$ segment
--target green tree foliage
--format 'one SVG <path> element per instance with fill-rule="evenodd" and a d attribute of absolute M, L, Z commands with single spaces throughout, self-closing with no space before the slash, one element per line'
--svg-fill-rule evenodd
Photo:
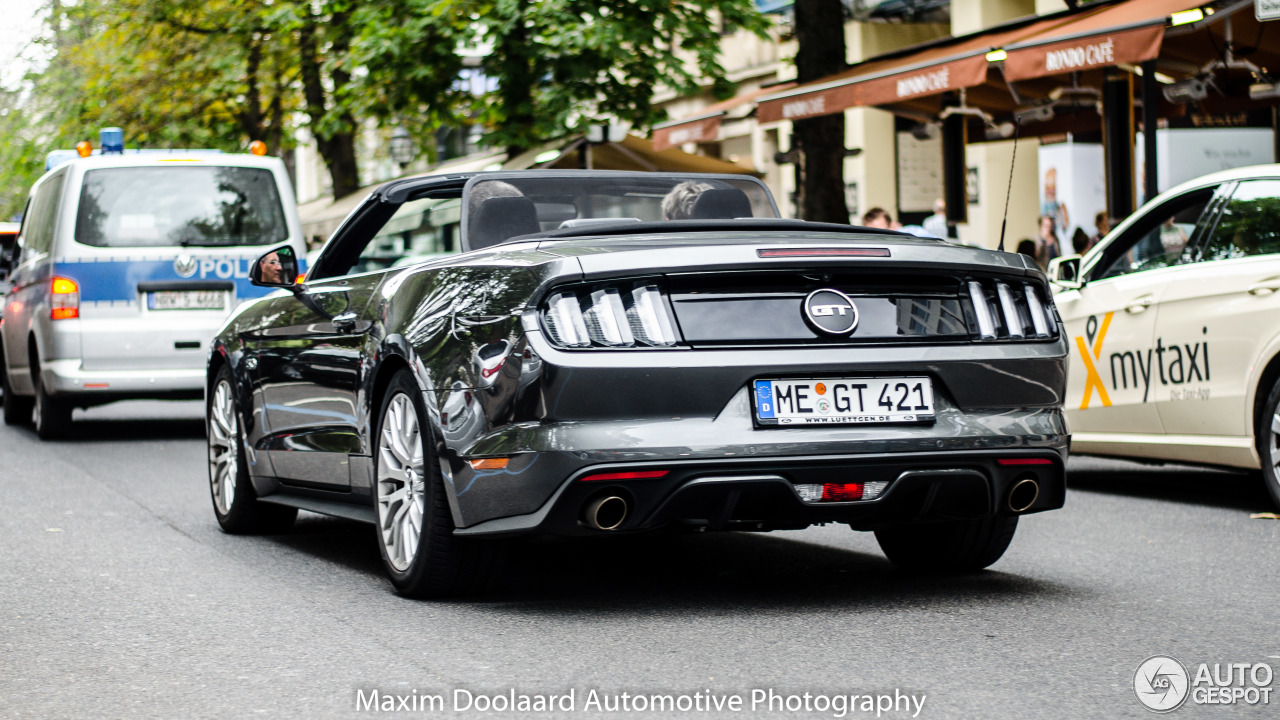
<path fill-rule="evenodd" d="M 298 127 L 310 130 L 328 167 L 335 197 L 357 190 L 356 138 L 360 120 L 406 124 L 425 142 L 442 124 L 482 124 L 487 144 L 516 151 L 612 117 L 644 128 L 663 118 L 652 102 L 656 89 L 696 92 L 708 81 L 720 97 L 732 91 L 718 60 L 720 29 L 726 25 L 763 33 L 766 23 L 749 0 L 349 0 L 81 0 L 73 6 L 51 0 L 50 40 L 56 52 L 48 68 L 33 79 L 32 111 L 23 115 L 42 130 L 29 140 L 46 148 L 69 147 L 101 126 L 123 126 L 129 146 L 211 147 L 242 152 L 250 140 L 264 139 L 274 154 L 292 147 Z"/>
<path fill-rule="evenodd" d="M 718 60 L 721 27 L 739 27 L 763 34 L 768 25 L 750 0 L 398 0 L 394 14 L 401 24 L 365 23 L 362 30 L 362 59 L 379 88 L 395 79 L 412 79 L 398 89 L 398 102 L 388 106 L 399 112 L 423 107 L 430 117 L 447 120 L 463 117 L 478 121 L 488 130 L 483 142 L 513 153 L 603 119 L 616 118 L 643 129 L 664 118 L 653 104 L 654 91 L 664 88 L 685 94 L 702 90 L 702 82 L 710 82 L 714 93 L 723 98 L 733 91 Z M 472 97 L 454 84 L 462 69 L 457 50 L 474 50 L 476 68 L 496 85 L 491 91 Z M 423 70 L 422 53 L 432 56 L 450 54 L 438 67 L 446 72 L 431 77 Z"/>
<path fill-rule="evenodd" d="M 37 124 L 31 112 L 22 106 L 20 93 L 0 90 L 0 138 L 5 138 L 0 144 L 0 199 L 0 221 L 9 221 L 22 213 L 25 205 L 27 190 L 42 173 L 45 150 L 41 142 L 42 138 L 36 130 Z"/>

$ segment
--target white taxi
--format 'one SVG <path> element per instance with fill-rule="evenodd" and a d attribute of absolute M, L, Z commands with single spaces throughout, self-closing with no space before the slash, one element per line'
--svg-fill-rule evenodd
<path fill-rule="evenodd" d="M 1280 164 L 1226 170 L 1185 183 L 1148 202 L 1085 255 L 1061 258 L 1049 269 L 1055 285 L 1055 300 L 1066 329 L 1071 350 L 1066 408 L 1073 434 L 1072 451 L 1077 453 L 1199 463 L 1260 470 L 1272 498 L 1280 505 L 1280 233 Z"/>

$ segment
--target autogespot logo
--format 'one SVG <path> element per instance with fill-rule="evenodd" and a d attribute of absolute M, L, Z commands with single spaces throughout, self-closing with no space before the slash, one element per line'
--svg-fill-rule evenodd
<path fill-rule="evenodd" d="M 1176 659 L 1166 656 L 1154 656 L 1144 661 L 1138 668 L 1135 674 L 1133 684 L 1135 693 L 1140 702 L 1150 710 L 1160 713 L 1170 712 L 1182 706 L 1189 694 L 1190 678 L 1186 668 Z"/>
<path fill-rule="evenodd" d="M 839 291 L 831 289 L 821 289 L 814 291 L 807 296 L 803 304 L 804 315 L 811 325 L 820 332 L 832 335 L 847 335 L 853 332 L 859 321 L 859 314 L 857 308 L 849 297 Z"/>

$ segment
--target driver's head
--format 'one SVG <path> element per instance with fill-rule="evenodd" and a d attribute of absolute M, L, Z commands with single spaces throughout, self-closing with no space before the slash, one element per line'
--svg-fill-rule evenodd
<path fill-rule="evenodd" d="M 260 261 L 260 276 L 264 282 L 275 283 L 279 283 L 283 282 L 283 267 L 277 252 L 271 252 L 264 256 Z"/>

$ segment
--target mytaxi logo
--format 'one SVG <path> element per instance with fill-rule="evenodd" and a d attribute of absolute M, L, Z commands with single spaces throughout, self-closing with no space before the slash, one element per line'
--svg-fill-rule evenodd
<path fill-rule="evenodd" d="M 1088 347 L 1084 336 L 1077 336 L 1075 340 L 1086 370 L 1086 375 L 1083 399 L 1080 410 L 1088 409 L 1093 392 L 1096 388 L 1102 407 L 1110 407 L 1112 404 L 1102 379 L 1098 372 L 1095 361 L 1100 359 L 1103 343 L 1114 313 L 1109 311 L 1104 317 L 1100 329 L 1096 316 L 1090 316 L 1086 324 L 1086 333 L 1092 343 L 1092 350 Z"/>
<path fill-rule="evenodd" d="M 1112 402 L 1099 368 L 1108 370 L 1112 392 L 1142 390 L 1141 403 L 1164 397 L 1161 393 L 1164 387 L 1173 385 L 1169 399 L 1208 399 L 1210 388 L 1200 385 L 1210 381 L 1209 341 L 1167 343 L 1163 337 L 1157 337 L 1153 346 L 1131 349 L 1121 348 L 1110 352 L 1106 362 L 1101 361 L 1103 346 L 1114 312 L 1103 315 L 1100 327 L 1096 316 L 1090 316 L 1086 324 L 1086 337 L 1078 335 L 1075 339 L 1086 373 L 1081 410 L 1089 409 L 1093 394 L 1096 389 L 1102 407 L 1112 407 Z M 1203 326 L 1201 335 L 1208 336 L 1209 327 Z M 1188 384 L 1197 385 L 1191 388 L 1180 387 Z M 1154 386 L 1158 395 L 1151 394 Z"/>

